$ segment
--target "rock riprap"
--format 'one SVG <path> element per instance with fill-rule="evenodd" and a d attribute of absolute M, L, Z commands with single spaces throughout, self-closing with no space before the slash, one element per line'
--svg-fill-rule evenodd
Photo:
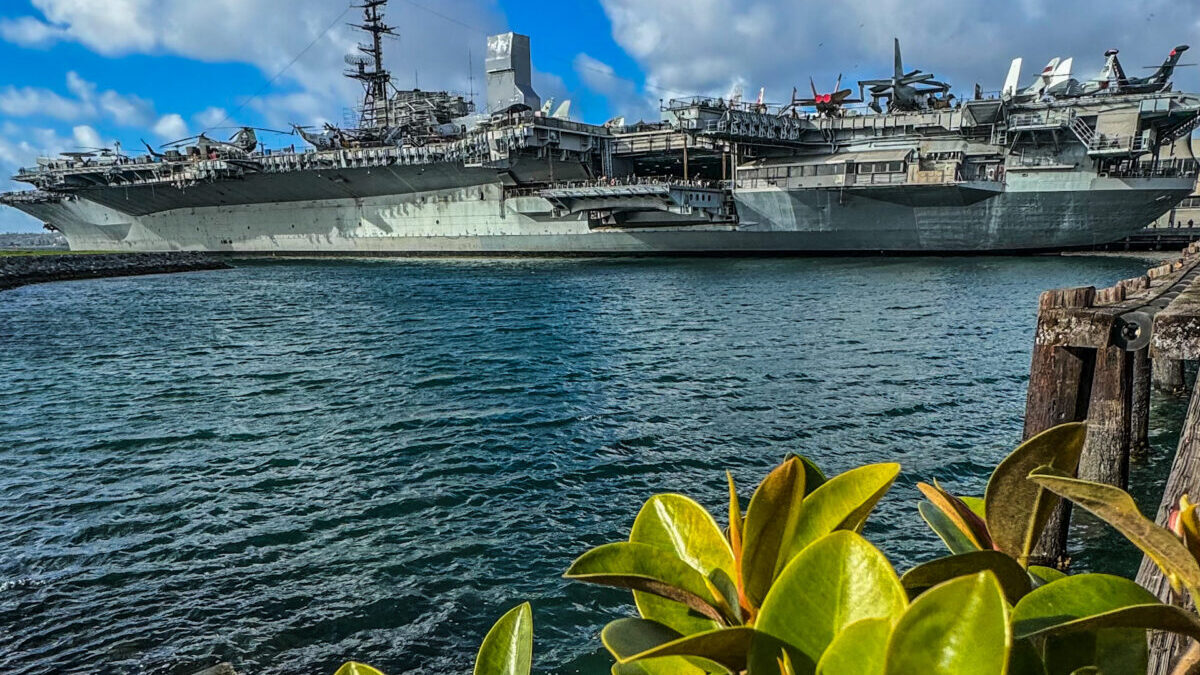
<path fill-rule="evenodd" d="M 0 256 L 0 291 L 30 284 L 69 280 L 171 273 L 205 270 L 227 269 L 232 266 L 215 257 L 204 253 L 190 252 L 166 252 L 162 253 L 67 254 L 57 255 L 22 255 Z"/>

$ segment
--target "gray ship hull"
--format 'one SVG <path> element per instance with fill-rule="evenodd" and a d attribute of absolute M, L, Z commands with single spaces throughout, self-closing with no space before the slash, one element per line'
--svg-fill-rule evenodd
<path fill-rule="evenodd" d="M 738 224 L 653 225 L 634 228 L 599 227 L 583 213 L 563 216 L 548 200 L 537 196 L 507 197 L 496 183 L 401 194 L 288 201 L 269 201 L 177 209 L 137 215 L 86 198 L 15 205 L 61 231 L 75 250 L 198 251 L 261 254 L 324 255 L 510 255 L 781 254 L 879 252 L 908 253 L 991 253 L 1081 248 L 1116 241 L 1146 226 L 1192 192 L 1191 178 L 1103 178 L 1079 172 L 1011 174 L 1004 189 L 972 198 L 952 191 L 924 196 L 875 190 L 752 188 L 735 192 Z"/>

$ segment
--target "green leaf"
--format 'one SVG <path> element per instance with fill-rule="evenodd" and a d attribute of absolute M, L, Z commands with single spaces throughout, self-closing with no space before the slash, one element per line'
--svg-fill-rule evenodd
<path fill-rule="evenodd" d="M 1129 606 L 1157 603 L 1157 598 L 1135 582 L 1116 576 L 1101 574 L 1084 574 L 1073 576 L 1065 576 L 1030 593 L 1013 608 L 1014 635 L 1019 639 L 1031 637 L 1070 622 Z"/>
<path fill-rule="evenodd" d="M 743 535 L 742 570 L 742 585 L 747 601 L 754 607 L 760 607 L 774 579 L 778 561 L 784 549 L 785 537 L 793 531 L 805 493 L 805 472 L 802 462 L 793 456 L 770 473 L 756 490 L 748 507 Z"/>
<path fill-rule="evenodd" d="M 1013 627 L 1016 638 L 1031 638 L 1043 635 L 1116 628 L 1165 630 L 1200 638 L 1200 618 L 1177 607 L 1163 604 L 1151 593 L 1133 581 L 1116 576 L 1101 574 L 1084 574 L 1065 577 L 1034 590 L 1017 604 L 1013 611 Z"/>
<path fill-rule="evenodd" d="M 806 494 L 810 494 L 824 484 L 828 480 L 823 471 L 810 459 L 802 455 L 793 455 L 802 463 L 805 474 L 805 480 Z"/>
<path fill-rule="evenodd" d="M 959 498 L 970 510 L 973 513 L 979 518 L 986 521 L 986 506 L 984 498 L 976 497 L 964 496 Z"/>
<path fill-rule="evenodd" d="M 885 463 L 864 466 L 848 471 L 833 478 L 812 492 L 803 500 L 795 527 L 787 542 L 787 554 L 780 558 L 776 574 L 796 555 L 813 542 L 836 530 L 860 531 L 868 516 L 893 483 L 901 468 L 899 464 Z"/>
<path fill-rule="evenodd" d="M 1153 595 L 1131 580 L 1103 574 L 1088 574 L 1061 578 L 1033 591 L 1016 606 L 1013 613 L 1014 631 L 1018 637 L 1045 639 L 1047 665 L 1052 675 L 1064 674 L 1089 666 L 1100 666 L 1106 675 L 1140 675 L 1146 672 L 1147 657 L 1145 631 L 1149 629 L 1163 630 L 1195 636 L 1200 634 L 1200 621 L 1192 614 L 1177 607 L 1161 604 Z"/>
<path fill-rule="evenodd" d="M 681 633 L 657 621 L 635 618 L 622 618 L 609 623 L 601 632 L 601 641 L 617 661 L 623 661 L 632 656 L 683 637 Z"/>
<path fill-rule="evenodd" d="M 623 664 L 618 663 L 613 666 L 611 670 L 612 675 L 710 675 L 714 673 L 725 675 L 729 672 L 716 664 L 705 664 L 703 667 L 692 663 L 681 657 L 659 659 L 642 661 Z"/>
<path fill-rule="evenodd" d="M 1028 572 L 1035 586 L 1039 587 L 1066 577 L 1067 575 L 1060 570 L 1054 568 L 1041 566 L 1032 565 L 1028 567 Z"/>
<path fill-rule="evenodd" d="M 985 509 L 987 526 L 996 548 L 1015 558 L 1024 568 L 1059 500 L 1058 496 L 1029 480 L 1029 473 L 1041 466 L 1051 466 L 1067 474 L 1075 474 L 1086 435 L 1086 424 L 1073 423 L 1055 427 L 1031 438 L 1023 443 L 996 468 L 988 484 L 985 497 Z"/>
<path fill-rule="evenodd" d="M 354 662 L 346 662 L 336 671 L 334 675 L 383 675 L 382 672 L 368 665 Z"/>
<path fill-rule="evenodd" d="M 739 498 L 732 473 L 727 471 L 727 477 L 729 493 L 729 508 L 728 512 L 729 526 L 729 544 L 734 557 L 734 579 L 741 580 L 740 568 L 741 564 L 743 533 L 744 523 Z"/>
<path fill-rule="evenodd" d="M 1044 638 L 1045 662 L 1049 675 L 1064 675 L 1077 672 L 1089 672 L 1087 668 L 1096 668 L 1096 672 L 1106 675 L 1146 675 L 1148 665 L 1148 655 L 1147 642 L 1144 631 L 1134 630 L 1115 630 L 1111 629 L 1049 636 Z"/>
<path fill-rule="evenodd" d="M 631 658 L 649 650 L 669 644 L 684 637 L 680 633 L 660 623 L 643 619 L 626 618 L 610 622 L 601 633 L 601 641 L 618 662 L 611 672 L 620 675 L 703 675 L 710 672 L 725 672 L 726 669 L 708 661 L 678 657 L 667 657 L 633 662 Z"/>
<path fill-rule="evenodd" d="M 664 657 L 697 657 L 716 663 L 733 672 L 746 670 L 748 654 L 757 634 L 754 628 L 742 626 L 738 627 L 717 629 L 703 633 L 684 636 L 670 642 L 658 645 L 621 659 L 621 662 L 631 662 Z"/>
<path fill-rule="evenodd" d="M 882 675 L 885 664 L 887 641 L 892 629 L 892 620 L 882 619 L 865 619 L 849 625 L 836 636 L 822 656 L 817 666 L 817 675 Z"/>
<path fill-rule="evenodd" d="M 1038 650 L 1030 640 L 1014 640 L 1013 647 L 1010 653 L 1010 661 L 1007 675 L 1047 675 L 1045 666 Z"/>
<path fill-rule="evenodd" d="M 563 577 L 585 582 L 646 592 L 680 603 L 717 622 L 728 622 L 728 618 L 723 616 L 717 608 L 720 603 L 714 596 L 705 577 L 685 562 L 666 551 L 646 544 L 627 542 L 618 542 L 597 547 L 586 553 L 574 562 Z"/>
<path fill-rule="evenodd" d="M 1159 526 L 1141 514 L 1131 496 L 1120 488 L 1072 478 L 1050 467 L 1039 467 L 1030 476 L 1031 480 L 1091 512 L 1117 529 L 1156 563 L 1173 587 L 1178 590 L 1181 584 L 1187 587 L 1194 600 L 1200 597 L 1200 565 L 1180 540 L 1168 530 Z"/>
<path fill-rule="evenodd" d="M 961 499 L 945 490 L 935 481 L 933 485 L 925 483 L 918 483 L 917 488 L 930 503 L 939 510 L 953 523 L 956 528 L 968 538 L 972 545 L 979 549 L 988 550 L 993 548 L 990 535 L 985 521 Z"/>
<path fill-rule="evenodd" d="M 718 570 L 728 579 L 734 572 L 734 558 L 728 542 L 713 517 L 695 501 L 681 495 L 665 494 L 654 496 L 647 501 L 636 518 L 628 541 L 656 547 L 676 557 L 708 578 Z M 634 590 L 634 600 L 642 617 L 663 623 L 685 634 L 710 630 L 718 625 L 710 620 L 695 616 L 686 605 L 648 593 Z M 729 597 L 728 585 L 718 588 L 725 603 L 718 603 L 727 615 L 738 605 L 736 591 Z"/>
<path fill-rule="evenodd" d="M 952 554 L 961 554 L 980 550 L 967 533 L 963 532 L 947 515 L 932 503 L 923 501 L 918 504 L 918 512 L 934 533 L 938 535 L 946 545 Z"/>
<path fill-rule="evenodd" d="M 985 570 L 990 570 L 995 574 L 1009 602 L 1014 603 L 1031 591 L 1031 581 L 1026 571 L 1009 556 L 997 551 L 976 551 L 942 558 L 925 563 L 910 570 L 901 577 L 901 582 L 912 598 L 926 590 L 951 579 L 973 575 Z"/>
<path fill-rule="evenodd" d="M 1006 672 L 1009 651 L 1012 641 L 1007 614 L 1007 606 L 1000 586 L 993 573 L 985 571 L 969 577 L 961 577 L 931 589 L 916 600 L 900 618 L 889 639 L 885 672 L 889 675 L 1001 675 Z"/>
<path fill-rule="evenodd" d="M 529 603 L 524 603 L 508 612 L 494 625 L 485 638 L 479 650 L 474 670 L 474 675 L 530 675 L 532 662 L 533 630 L 532 612 Z"/>
<path fill-rule="evenodd" d="M 779 639 L 793 647 L 792 660 L 797 672 L 811 672 L 834 638 L 848 626 L 864 619 L 878 618 L 889 619 L 899 616 L 907 605 L 907 598 L 894 570 L 881 552 L 856 533 L 843 530 L 827 535 L 806 548 L 788 564 L 766 598 L 756 624 L 757 630 Z M 756 645 L 751 654 L 751 672 L 769 673 L 777 655 Z"/>

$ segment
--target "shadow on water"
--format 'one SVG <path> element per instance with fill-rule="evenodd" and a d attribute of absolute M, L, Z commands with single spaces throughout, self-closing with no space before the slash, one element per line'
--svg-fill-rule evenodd
<path fill-rule="evenodd" d="M 630 610 L 626 593 L 566 584 L 559 575 L 586 548 L 623 537 L 642 502 L 656 492 L 685 492 L 720 514 L 728 467 L 746 492 L 787 452 L 807 453 L 831 473 L 874 461 L 900 461 L 906 469 L 866 531 L 903 569 L 933 556 L 941 548 L 916 515 L 916 481 L 937 478 L 959 494 L 980 494 L 991 469 L 1019 440 L 1037 294 L 1046 288 L 1109 283 L 1144 272 L 1146 260 L 1114 257 L 950 259 L 319 261 L 244 264 L 235 271 L 34 286 L 0 294 L 0 466 L 0 670 L 7 672 L 187 673 L 222 659 L 249 673 L 329 672 L 352 656 L 393 673 L 467 672 L 477 643 L 497 616 L 524 599 L 534 602 L 540 672 L 604 672 L 609 664 L 596 639 L 603 623 Z M 1181 407 L 1155 406 L 1155 450 L 1133 474 L 1144 501 L 1159 488 Z M 1130 569 L 1134 558 L 1115 554 L 1108 533 L 1087 529 L 1079 562 L 1093 569 Z"/>

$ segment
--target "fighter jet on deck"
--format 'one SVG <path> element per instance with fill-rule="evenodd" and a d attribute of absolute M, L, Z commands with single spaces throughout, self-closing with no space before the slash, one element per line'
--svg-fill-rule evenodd
<path fill-rule="evenodd" d="M 877 112 L 882 112 L 881 100 L 888 101 L 888 112 L 923 110 L 933 108 L 943 108 L 949 106 L 948 94 L 951 88 L 949 84 L 937 81 L 934 74 L 916 70 L 905 74 L 898 37 L 894 44 L 894 73 L 891 79 L 859 81 L 860 98 L 865 98 L 863 91 L 866 87 L 870 87 L 871 102 L 869 107 Z"/>
<path fill-rule="evenodd" d="M 1171 79 L 1184 52 L 1189 49 L 1189 45 L 1179 45 L 1172 50 L 1162 64 L 1150 76 L 1143 78 L 1128 78 L 1118 58 L 1119 50 L 1111 49 L 1106 54 L 1108 61 L 1102 78 L 1106 72 L 1109 77 L 1103 81 L 1109 83 L 1107 88 L 1111 93 L 1124 94 L 1138 94 L 1155 93 L 1169 90 L 1171 85 Z"/>
<path fill-rule="evenodd" d="M 853 99 L 849 97 L 853 94 L 851 89 L 841 89 L 842 75 L 839 73 L 833 92 L 828 94 L 819 93 L 812 78 L 810 76 L 810 86 L 813 94 L 812 98 L 798 98 L 796 89 L 793 90 L 791 103 L 784 107 L 781 111 L 781 115 L 801 107 L 813 107 L 819 115 L 827 117 L 836 117 L 841 115 L 844 105 L 852 103 L 863 103 L 863 98 Z"/>

